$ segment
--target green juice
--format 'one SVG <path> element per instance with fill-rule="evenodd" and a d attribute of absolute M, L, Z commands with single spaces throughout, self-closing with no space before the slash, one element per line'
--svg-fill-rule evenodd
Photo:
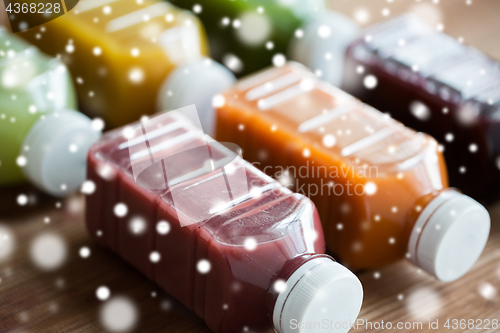
<path fill-rule="evenodd" d="M 180 7 L 191 10 L 202 20 L 207 31 L 212 57 L 228 67 L 239 76 L 248 74 L 271 65 L 276 54 L 287 55 L 289 44 L 296 31 L 317 13 L 325 8 L 323 0 L 233 0 L 175 0 L 171 2 Z"/>
<path fill-rule="evenodd" d="M 26 180 L 21 168 L 26 163 L 23 154 L 28 151 L 30 147 L 23 147 L 23 142 L 35 123 L 49 113 L 62 109 L 76 109 L 76 101 L 74 89 L 70 75 L 65 66 L 57 59 L 51 58 L 43 54 L 35 47 L 3 29 L 0 29 L 0 185 L 7 185 L 20 183 Z"/>

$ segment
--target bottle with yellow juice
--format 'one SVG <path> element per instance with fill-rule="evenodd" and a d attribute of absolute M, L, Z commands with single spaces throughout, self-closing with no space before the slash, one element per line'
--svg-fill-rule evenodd
<path fill-rule="evenodd" d="M 85 113 L 103 118 L 108 127 L 116 127 L 136 120 L 142 116 L 156 111 L 160 88 L 163 82 L 176 67 L 203 60 L 208 54 L 207 42 L 203 28 L 195 15 L 188 11 L 181 10 L 166 1 L 146 0 L 83 0 L 72 10 L 58 18 L 39 26 L 20 33 L 21 36 L 35 44 L 45 52 L 62 60 L 69 68 L 76 82 L 76 89 L 81 110 Z M 206 76 L 206 85 L 211 86 L 210 75 Z M 235 80 L 231 78 L 231 82 L 223 87 L 229 86 Z M 167 94 L 173 92 L 163 91 Z"/>

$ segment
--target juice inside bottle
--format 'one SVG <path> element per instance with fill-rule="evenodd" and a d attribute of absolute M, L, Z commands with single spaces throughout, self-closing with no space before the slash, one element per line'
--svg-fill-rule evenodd
<path fill-rule="evenodd" d="M 326 303 L 315 296 L 319 291 L 332 295 L 328 300 L 328 316 L 343 322 L 356 318 L 361 304 L 362 290 L 356 277 L 324 253 L 324 240 L 318 213 L 310 200 L 283 187 L 239 157 L 227 159 L 231 155 L 226 147 L 204 136 L 199 126 L 195 126 L 178 112 L 168 112 L 144 122 L 133 124 L 106 134 L 90 151 L 88 157 L 88 177 L 96 186 L 96 191 L 87 196 L 86 217 L 88 230 L 99 243 L 113 250 L 203 319 L 214 332 L 264 331 L 273 327 L 279 332 L 292 332 L 283 318 L 295 317 L 299 320 L 311 320 L 310 310 L 316 307 L 324 307 Z M 306 298 L 298 302 L 292 289 L 301 290 L 307 287 L 315 289 L 314 293 L 305 292 Z"/>
<path fill-rule="evenodd" d="M 498 86 L 500 82 L 500 65 L 477 50 L 465 45 L 427 25 L 411 15 L 406 15 L 369 27 L 365 32 L 365 36 L 352 44 L 348 50 L 344 77 L 343 88 L 379 110 L 387 111 L 395 118 L 414 129 L 431 134 L 442 144 L 449 171 L 451 185 L 461 188 L 465 193 L 482 200 L 492 200 L 498 197 L 500 185 L 500 171 L 498 161 L 500 155 L 499 126 L 498 116 L 500 97 Z M 376 86 L 364 85 L 365 80 L 376 80 Z"/>
<path fill-rule="evenodd" d="M 20 33 L 20 35 L 39 47 L 43 51 L 53 56 L 58 56 L 69 68 L 75 80 L 78 98 L 82 111 L 103 118 L 111 128 L 137 120 L 140 116 L 155 112 L 158 90 L 161 84 L 171 70 L 180 64 L 194 60 L 208 53 L 203 29 L 195 16 L 186 11 L 181 10 L 165 1 L 146 0 L 142 1 L 128 0 L 109 1 L 91 0 L 83 0 L 72 10 L 60 17 L 35 28 Z"/>
<path fill-rule="evenodd" d="M 236 142 L 242 149 L 244 157 L 287 186 L 310 197 L 315 203 L 322 220 L 328 248 L 346 264 L 355 269 L 372 268 L 391 263 L 410 254 L 413 259 L 423 255 L 426 249 L 432 252 L 428 263 L 419 263 L 423 268 L 443 280 L 452 280 L 464 274 L 474 263 L 484 247 L 489 231 L 489 215 L 483 207 L 472 199 L 453 191 L 453 195 L 445 194 L 448 185 L 445 163 L 435 140 L 429 136 L 409 129 L 385 115 L 321 80 L 297 63 L 289 63 L 282 67 L 269 69 L 242 80 L 224 94 L 225 104 L 217 109 L 217 140 Z M 428 235 L 417 228 L 420 223 L 410 218 L 414 211 L 419 212 L 418 219 L 422 220 L 428 206 L 423 204 L 421 198 L 435 198 L 431 202 L 450 202 L 436 209 L 442 211 L 464 200 L 471 211 L 456 211 L 432 242 L 426 239 Z M 465 245 L 470 252 L 466 259 L 460 257 L 464 252 L 450 239 L 461 240 L 469 235 L 471 239 Z M 411 236 L 422 234 L 419 244 L 427 244 L 410 250 L 409 245 Z M 440 223 L 431 217 L 426 229 Z M 447 263 L 440 262 L 446 252 Z M 469 220 L 472 213 L 478 220 Z"/>
<path fill-rule="evenodd" d="M 0 142 L 4 143 L 0 152 L 0 185 L 10 185 L 24 182 L 27 178 L 44 190 L 55 195 L 62 195 L 75 189 L 84 180 L 85 174 L 84 166 L 86 150 L 98 137 L 98 132 L 92 129 L 90 119 L 76 112 L 76 102 L 74 88 L 69 72 L 61 61 L 47 56 L 21 39 L 1 28 L 0 33 L 0 78 L 2 87 L 0 91 Z M 72 151 L 68 148 L 74 144 Z M 63 185 L 64 189 L 59 188 Z"/>

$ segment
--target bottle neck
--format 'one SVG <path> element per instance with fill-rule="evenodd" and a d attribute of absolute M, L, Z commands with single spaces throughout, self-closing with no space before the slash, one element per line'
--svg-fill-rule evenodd
<path fill-rule="evenodd" d="M 415 203 L 412 208 L 412 209 L 407 218 L 404 229 L 404 237 L 405 241 L 404 244 L 409 244 L 410 238 L 419 219 L 422 215 L 424 211 L 434 199 L 438 197 L 442 193 L 450 191 L 458 191 L 453 188 L 445 188 L 445 189 L 433 191 L 417 199 Z"/>
<path fill-rule="evenodd" d="M 479 257 L 487 241 L 490 227 L 490 219 L 489 214 L 483 206 L 473 199 L 452 188 L 437 192 L 437 195 L 432 194 L 422 199 L 422 204 L 426 203 L 425 207 L 418 207 L 417 210 L 421 210 L 417 217 L 410 234 L 407 250 L 408 255 L 412 262 L 430 274 L 442 281 L 452 281 L 464 275 L 474 264 Z"/>
<path fill-rule="evenodd" d="M 274 329 L 276 329 L 273 319 L 274 312 L 277 305 L 278 298 L 281 290 L 280 286 L 281 286 L 299 269 L 308 262 L 316 258 L 326 258 L 334 261 L 333 258 L 325 254 L 304 254 L 289 260 L 284 264 L 282 268 L 274 278 L 271 282 L 268 289 L 268 293 L 266 299 L 266 311 L 269 317 L 269 319 Z"/>

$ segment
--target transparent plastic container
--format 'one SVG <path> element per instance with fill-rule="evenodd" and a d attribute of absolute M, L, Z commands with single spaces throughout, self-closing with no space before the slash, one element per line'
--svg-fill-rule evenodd
<path fill-rule="evenodd" d="M 70 74 L 62 62 L 44 55 L 35 47 L 30 45 L 1 27 L 0 32 L 0 78 L 1 82 L 0 95 L 0 140 L 3 144 L 0 150 L 0 185 L 14 185 L 29 180 L 46 192 L 58 196 L 67 194 L 76 189 L 85 178 L 85 160 L 87 148 L 99 138 L 99 131 L 94 130 L 91 125 L 91 120 L 76 111 L 75 93 Z"/>
<path fill-rule="evenodd" d="M 500 65 L 474 48 L 464 45 L 455 39 L 428 26 L 412 15 L 406 15 L 369 27 L 365 32 L 364 37 L 352 43 L 347 52 L 343 83 L 343 88 L 379 110 L 386 111 L 409 127 L 431 134 L 442 144 L 449 169 L 450 183 L 475 198 L 490 201 L 498 199 L 500 192 L 500 124 L 499 119 L 500 91 L 498 87 L 500 83 Z M 376 77 L 376 86 L 366 86 L 364 82 L 368 76 Z"/>
<path fill-rule="evenodd" d="M 76 89 L 81 109 L 85 113 L 103 118 L 109 128 L 120 126 L 139 119 L 143 115 L 156 112 L 159 88 L 169 73 L 179 65 L 200 59 L 208 54 L 208 48 L 204 31 L 198 19 L 188 11 L 181 10 L 167 1 L 146 0 L 142 1 L 128 0 L 109 1 L 88 0 L 79 2 L 77 6 L 66 14 L 42 25 L 18 34 L 28 40 L 50 55 L 59 57 L 68 67 L 76 83 Z"/>
<path fill-rule="evenodd" d="M 315 202 L 324 227 L 327 247 L 347 265 L 355 269 L 375 268 L 408 257 L 431 274 L 444 281 L 454 280 L 470 269 L 481 253 L 489 234 L 490 220 L 487 211 L 478 203 L 454 190 L 449 189 L 445 164 L 436 141 L 428 135 L 417 133 L 320 79 L 297 63 L 289 63 L 282 67 L 269 69 L 242 80 L 223 94 L 225 103 L 217 109 L 217 140 L 237 143 L 241 147 L 244 157 L 288 187 L 308 196 Z"/>
<path fill-rule="evenodd" d="M 361 305 L 362 291 L 359 281 L 352 273 L 324 253 L 324 240 L 318 214 L 313 203 L 306 197 L 291 192 L 240 158 L 227 160 L 229 150 L 206 136 L 180 113 L 174 111 L 107 133 L 90 151 L 88 157 L 88 176 L 95 186 L 95 191 L 87 196 L 86 219 L 89 232 L 102 245 L 108 247 L 206 321 L 209 328 L 215 332 L 264 331 L 273 328 L 279 332 L 292 332 L 289 320 L 314 321 L 324 319 L 348 323 L 356 318 Z M 334 332 L 348 332 L 348 326 Z"/>

